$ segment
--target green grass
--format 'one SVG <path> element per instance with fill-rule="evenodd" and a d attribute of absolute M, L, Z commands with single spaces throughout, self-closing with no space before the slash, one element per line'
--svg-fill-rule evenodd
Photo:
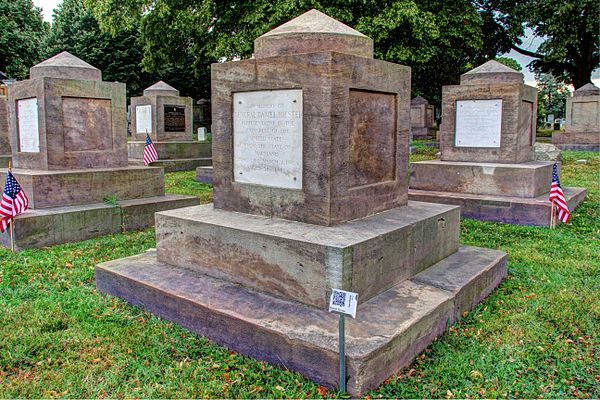
<path fill-rule="evenodd" d="M 299 375 L 238 355 L 114 298 L 98 294 L 95 288 L 93 268 L 96 263 L 139 253 L 155 245 L 153 228 L 142 231 L 109 236 L 84 242 L 12 254 L 5 249 L 0 252 L 0 398 L 47 397 L 223 398 L 285 398 L 336 396 Z M 582 186 L 588 189 L 588 200 L 575 211 L 571 225 L 561 225 L 556 229 L 505 225 L 466 220 L 461 223 L 461 243 L 500 249 L 509 252 L 509 276 L 492 295 L 436 341 L 407 368 L 370 393 L 368 397 L 436 398 L 441 397 L 600 397 L 600 343 L 598 336 L 600 317 L 600 153 L 564 152 L 563 186 Z M 193 172 L 167 174 L 168 191 L 210 197 L 209 186 L 193 183 Z M 576 164 L 575 159 L 588 159 L 588 164 Z"/>
<path fill-rule="evenodd" d="M 195 171 L 183 171 L 179 172 L 165 173 L 165 192 L 173 194 L 190 195 L 200 197 L 202 203 L 212 202 L 212 186 L 207 184 L 200 183 L 196 181 L 196 175 Z"/>

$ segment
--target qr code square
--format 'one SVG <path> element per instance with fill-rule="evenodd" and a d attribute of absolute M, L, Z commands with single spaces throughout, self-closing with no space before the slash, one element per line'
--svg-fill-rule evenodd
<path fill-rule="evenodd" d="M 334 290 L 333 295 L 332 305 L 341 307 L 345 306 L 346 298 L 346 293 L 342 292 L 335 291 Z"/>

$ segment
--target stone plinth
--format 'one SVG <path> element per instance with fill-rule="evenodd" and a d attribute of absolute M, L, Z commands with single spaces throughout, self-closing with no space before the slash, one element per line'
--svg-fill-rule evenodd
<path fill-rule="evenodd" d="M 157 251 L 96 266 L 97 287 L 240 352 L 296 370 L 319 383 L 332 387 L 338 386 L 337 317 L 325 311 L 332 288 L 359 292 L 358 317 L 347 324 L 348 391 L 357 397 L 407 364 L 464 312 L 488 295 L 506 273 L 506 254 L 497 251 L 459 247 L 459 208 L 408 201 L 408 140 L 410 125 L 410 68 L 372 59 L 372 40 L 314 9 L 256 40 L 256 59 L 212 65 L 214 204 L 157 213 Z"/>
<path fill-rule="evenodd" d="M 131 98 L 131 127 L 134 140 L 139 141 L 145 141 L 147 131 L 154 142 L 169 141 L 192 141 L 193 113 L 193 98 L 179 96 L 179 91 L 164 82 L 160 81 L 144 90 L 143 96 Z"/>
<path fill-rule="evenodd" d="M 13 172 L 29 199 L 29 209 L 14 220 L 15 248 L 40 247 L 81 240 L 129 229 L 140 229 L 154 224 L 153 212 L 157 211 L 199 204 L 198 198 L 191 196 L 165 196 L 163 168 L 129 167 L 127 161 L 125 106 L 125 84 L 103 82 L 99 70 L 66 52 L 64 52 L 31 68 L 30 79 L 12 84 L 9 94 L 10 132 L 12 140 Z M 10 240 L 7 235 L 0 235 L 0 244 L 10 247 Z M 0 170 L 0 180 L 6 180 L 7 170 Z"/>
<path fill-rule="evenodd" d="M 171 141 L 167 142 L 153 142 L 159 156 L 159 160 L 151 164 L 152 166 L 163 167 L 166 172 L 170 172 L 188 170 L 194 170 L 200 166 L 208 166 L 212 165 L 212 151 L 210 142 L 185 141 Z M 128 143 L 129 159 L 130 165 L 143 165 L 143 154 L 145 145 L 145 141 L 131 141 Z"/>
<path fill-rule="evenodd" d="M 214 184 L 213 171 L 213 167 L 211 166 L 203 166 L 196 168 L 196 180 L 199 182 L 207 184 L 212 185 Z"/>
<path fill-rule="evenodd" d="M 493 60 L 462 75 L 460 85 L 444 86 L 442 90 L 442 123 L 440 132 L 441 161 L 451 161 L 510 163 L 520 163 L 534 160 L 534 149 L 537 113 L 537 89 L 523 84 L 522 74 Z"/>
<path fill-rule="evenodd" d="M 411 164 L 409 199 L 461 206 L 463 216 L 489 221 L 528 225 L 548 226 L 550 222 L 551 205 L 548 199 L 552 176 L 553 161 L 535 161 L 535 127 L 537 104 L 537 89 L 523 84 L 522 74 L 495 61 L 490 61 L 461 76 L 460 86 L 443 86 L 443 121 L 440 133 L 441 160 L 417 162 Z M 585 197 L 586 191 L 580 188 L 565 188 L 571 212 Z"/>
<path fill-rule="evenodd" d="M 212 66 L 213 95 L 212 103 L 213 125 L 214 204 L 216 208 L 233 211 L 279 217 L 322 225 L 333 225 L 406 204 L 406 198 L 409 122 L 410 71 L 408 67 L 354 55 L 331 52 L 320 52 L 307 54 L 279 56 L 216 64 Z M 262 185 L 242 183 L 232 172 L 234 168 L 233 96 L 235 92 L 300 89 L 302 93 L 302 148 L 299 184 L 300 190 Z M 268 147 L 272 140 L 263 143 Z"/>
<path fill-rule="evenodd" d="M 420 96 L 418 96 L 411 100 L 411 109 L 410 113 L 411 123 L 411 133 L 413 139 L 428 139 L 436 137 L 436 130 L 433 128 L 434 124 L 434 106 L 430 104 L 427 100 Z"/>
<path fill-rule="evenodd" d="M 74 65 L 84 62 L 69 54 L 64 52 L 32 68 L 31 79 L 13 83 L 9 92 L 9 114 L 15 117 L 10 119 L 12 142 L 13 163 L 16 168 L 54 170 L 62 170 L 86 168 L 110 168 L 127 166 L 125 123 L 125 85 L 121 83 L 106 82 L 100 81 L 100 72 L 87 64 L 82 69 L 81 74 Z M 89 75 L 98 80 L 81 80 L 81 76 Z"/>
<path fill-rule="evenodd" d="M 552 143 L 562 150 L 600 151 L 600 89 L 590 83 L 575 91 L 573 97 L 567 99 L 566 110 L 566 126 L 564 132 L 553 132 Z"/>

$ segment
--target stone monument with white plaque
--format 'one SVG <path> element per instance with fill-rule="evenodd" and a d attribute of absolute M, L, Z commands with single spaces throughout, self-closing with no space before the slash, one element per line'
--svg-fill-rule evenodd
<path fill-rule="evenodd" d="M 573 96 L 567 100 L 566 107 L 566 126 L 564 132 L 553 132 L 552 143 L 562 150 L 591 151 L 600 151 L 600 89 L 590 82 L 575 91 Z"/>
<path fill-rule="evenodd" d="M 7 97 L 0 94 L 0 167 L 7 167 L 9 162 L 11 159 L 11 148 L 9 132 L 8 116 Z"/>
<path fill-rule="evenodd" d="M 146 133 L 150 135 L 160 159 L 156 161 L 151 165 L 164 167 L 166 172 L 185 170 L 193 170 L 200 166 L 208 166 L 212 165 L 211 154 L 211 143 L 205 140 L 193 140 L 193 99 L 189 97 L 183 97 L 179 95 L 179 91 L 161 80 L 143 91 L 143 96 L 131 98 L 131 123 L 132 139 L 128 143 L 128 153 L 130 165 L 143 165 L 144 152 Z"/>
<path fill-rule="evenodd" d="M 552 177 L 552 161 L 536 161 L 534 148 L 537 116 L 537 88 L 523 84 L 523 74 L 496 61 L 492 60 L 462 75 L 460 85 L 444 86 L 442 92 L 442 123 L 440 131 L 441 160 L 427 161 L 411 163 L 409 199 L 415 200 L 460 205 L 464 216 L 488 221 L 530 225 L 549 226 L 552 209 L 548 198 Z M 585 198 L 585 190 L 580 188 L 563 188 L 571 211 Z"/>
<path fill-rule="evenodd" d="M 96 284 L 100 291 L 118 296 L 234 350 L 293 369 L 330 388 L 339 386 L 337 316 L 328 312 L 328 300 L 332 288 L 359 294 L 356 318 L 346 323 L 347 388 L 352 395 L 360 395 L 403 367 L 464 312 L 486 297 L 506 274 L 506 255 L 502 252 L 459 245 L 459 207 L 408 201 L 408 145 L 410 125 L 410 68 L 373 59 L 373 40 L 314 9 L 256 39 L 254 59 L 212 64 L 214 204 L 157 214 L 157 250 L 96 266 Z"/>
<path fill-rule="evenodd" d="M 411 133 L 413 139 L 436 139 L 436 129 L 434 129 L 434 106 L 421 96 L 417 96 L 411 100 L 411 111 L 410 115 L 411 121 Z"/>
<path fill-rule="evenodd" d="M 160 168 L 128 167 L 125 110 L 125 84 L 102 81 L 101 71 L 65 51 L 31 68 L 30 79 L 11 84 L 8 103 L 13 162 L 13 173 L 29 198 L 29 210 L 17 217 L 14 226 L 15 248 L 40 247 L 84 239 L 153 225 L 156 211 L 197 204 L 199 199 L 189 196 L 164 195 L 164 171 Z M 8 233 L 0 234 L 0 244 L 10 246 L 10 239 Z M 3 183 L 7 173 L 5 168 L 0 173 L 0 179 Z"/>

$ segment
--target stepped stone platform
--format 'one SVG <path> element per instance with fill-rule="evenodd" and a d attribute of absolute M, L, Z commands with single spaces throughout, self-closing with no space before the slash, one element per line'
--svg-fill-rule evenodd
<path fill-rule="evenodd" d="M 338 287 L 360 293 L 357 319 L 347 322 L 348 391 L 355 396 L 377 386 L 391 374 L 406 365 L 465 311 L 472 308 L 492 291 L 506 274 L 506 254 L 495 250 L 458 246 L 459 207 L 409 201 L 408 206 L 393 209 L 368 217 L 331 227 L 215 209 L 207 205 L 157 213 L 157 250 L 141 255 L 99 264 L 96 270 L 96 282 L 100 291 L 117 296 L 239 352 L 298 371 L 316 382 L 332 388 L 338 385 L 337 316 L 325 312 L 329 287 Z"/>
<path fill-rule="evenodd" d="M 154 141 L 153 143 L 160 157 L 160 159 L 150 165 L 164 168 L 165 172 L 169 172 L 195 170 L 197 167 L 208 166 L 212 166 L 211 143 L 207 142 L 187 141 L 172 141 L 168 142 Z M 145 145 L 145 141 L 128 141 L 128 151 L 129 165 L 136 166 L 143 166 L 143 154 Z"/>
<path fill-rule="evenodd" d="M 574 133 L 554 132 L 552 136 L 552 143 L 561 150 L 580 151 L 591 151 L 600 152 L 600 132 L 578 132 Z"/>

